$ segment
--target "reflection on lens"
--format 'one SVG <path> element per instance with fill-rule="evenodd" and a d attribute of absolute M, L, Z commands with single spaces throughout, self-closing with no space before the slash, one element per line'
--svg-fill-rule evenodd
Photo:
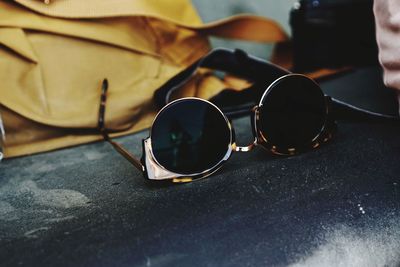
<path fill-rule="evenodd" d="M 324 95 L 318 85 L 310 79 L 305 76 L 294 74 L 283 77 L 270 86 L 260 103 L 260 117 L 259 126 L 265 139 L 271 144 L 281 149 L 300 148 L 310 144 L 320 133 L 324 125 L 327 115 Z"/>
<path fill-rule="evenodd" d="M 215 166 L 223 159 L 227 152 L 231 141 L 231 132 L 225 118 L 219 110 L 210 103 L 197 99 L 190 99 L 179 100 L 171 104 L 163 110 L 157 117 L 153 125 L 151 132 L 152 148 L 154 157 L 162 166 L 171 171 L 182 174 L 192 174 L 202 172 Z"/>

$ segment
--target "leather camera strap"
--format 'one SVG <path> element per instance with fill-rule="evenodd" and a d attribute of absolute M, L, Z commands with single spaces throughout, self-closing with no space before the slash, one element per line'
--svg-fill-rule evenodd
<path fill-rule="evenodd" d="M 253 83 L 249 88 L 239 91 L 230 89 L 226 89 L 209 100 L 215 104 L 230 118 L 244 115 L 250 113 L 252 108 L 258 103 L 264 91 L 274 80 L 291 72 L 265 60 L 251 56 L 241 50 L 215 49 L 205 56 L 175 76 L 167 82 L 155 92 L 154 97 L 156 105 L 160 108 L 164 106 L 170 102 L 171 94 L 189 80 L 196 72 L 200 68 L 207 68 L 225 72 L 248 80 Z M 332 98 L 330 97 L 331 113 L 335 119 L 373 122 L 390 121 L 398 121 L 400 117 L 377 113 L 362 109 Z"/>

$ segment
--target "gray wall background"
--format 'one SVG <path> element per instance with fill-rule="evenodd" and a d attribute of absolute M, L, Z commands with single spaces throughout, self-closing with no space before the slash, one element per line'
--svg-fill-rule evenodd
<path fill-rule="evenodd" d="M 267 17 L 276 20 L 285 29 L 288 34 L 290 34 L 289 18 L 289 13 L 291 8 L 296 1 L 297 0 L 192 0 L 204 22 L 209 22 L 229 16 L 241 13 L 249 13 Z M 273 46 L 271 45 L 255 43 L 241 41 L 225 40 L 213 37 L 211 40 L 212 47 L 217 47 L 240 48 L 260 57 L 267 58 L 270 56 Z"/>

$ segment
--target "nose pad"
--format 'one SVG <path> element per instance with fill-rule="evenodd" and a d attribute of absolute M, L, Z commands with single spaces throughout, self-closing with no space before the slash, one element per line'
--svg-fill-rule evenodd
<path fill-rule="evenodd" d="M 252 150 L 256 144 L 257 143 L 257 139 L 255 138 L 253 142 L 254 143 L 252 143 L 247 146 L 237 146 L 235 142 L 233 145 L 233 150 L 236 152 L 248 152 Z"/>

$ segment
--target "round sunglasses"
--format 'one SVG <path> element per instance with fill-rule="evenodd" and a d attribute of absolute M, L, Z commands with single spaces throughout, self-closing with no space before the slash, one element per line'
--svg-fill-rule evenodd
<path fill-rule="evenodd" d="M 268 62 L 249 56 L 242 51 L 234 51 L 219 49 L 212 52 L 167 82 L 155 95 L 156 102 L 163 106 L 156 116 L 151 127 L 149 137 L 143 141 L 143 153 L 141 161 L 118 144 L 110 139 L 104 125 L 104 116 L 108 81 L 103 82 L 102 100 L 100 105 L 99 128 L 105 140 L 109 141 L 117 150 L 137 167 L 149 180 L 169 180 L 173 182 L 188 182 L 209 176 L 220 168 L 229 158 L 233 152 L 249 152 L 254 146 L 259 146 L 277 155 L 289 156 L 317 148 L 332 138 L 336 128 L 335 118 L 342 116 L 355 119 L 372 120 L 399 120 L 395 117 L 365 111 L 337 101 L 325 96 L 319 85 L 312 79 L 300 74 L 291 73 Z M 182 98 L 169 102 L 170 93 L 191 77 L 197 68 L 206 66 L 236 74 L 244 64 L 250 64 L 253 68 L 258 65 L 257 72 L 249 75 L 240 75 L 247 78 L 251 77 L 255 88 L 267 88 L 258 93 L 252 93 L 250 98 L 259 97 L 256 105 L 249 106 L 243 105 L 239 108 L 222 110 L 219 105 L 224 106 L 224 102 L 237 102 L 246 98 L 246 92 L 228 91 L 210 101 L 194 97 Z M 238 146 L 235 141 L 235 132 L 227 116 L 241 114 L 240 108 L 250 114 L 254 141 L 246 146 Z M 270 71 L 261 78 L 257 76 L 261 69 Z M 247 67 L 245 72 L 252 71 Z M 231 63 L 224 66 L 223 62 Z M 250 92 L 256 92 L 253 87 Z"/>

